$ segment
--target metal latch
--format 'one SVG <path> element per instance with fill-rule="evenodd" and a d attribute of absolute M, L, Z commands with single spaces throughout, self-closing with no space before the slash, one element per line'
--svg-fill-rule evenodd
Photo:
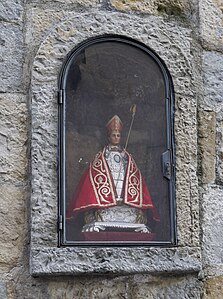
<path fill-rule="evenodd" d="M 63 104 L 64 94 L 64 89 L 63 91 L 62 89 L 58 91 L 58 102 L 59 104 Z"/>
<path fill-rule="evenodd" d="M 63 219 L 62 215 L 59 215 L 58 222 L 58 226 L 59 230 L 62 230 L 63 226 Z"/>
<path fill-rule="evenodd" d="M 171 166 L 170 151 L 168 150 L 162 154 L 162 166 L 163 176 L 168 179 L 172 178 L 171 177 Z"/>

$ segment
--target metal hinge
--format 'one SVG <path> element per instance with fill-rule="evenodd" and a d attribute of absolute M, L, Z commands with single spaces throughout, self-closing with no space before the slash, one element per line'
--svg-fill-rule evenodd
<path fill-rule="evenodd" d="M 61 230 L 63 229 L 63 216 L 61 215 L 59 215 L 58 222 L 58 229 Z"/>
<path fill-rule="evenodd" d="M 63 104 L 64 94 L 64 90 L 62 89 L 58 91 L 58 102 L 59 104 Z"/>
<path fill-rule="evenodd" d="M 172 165 L 171 164 L 170 151 L 168 150 L 162 154 L 162 166 L 163 176 L 167 178 L 168 179 L 172 178 L 171 177 L 172 170 L 171 167 Z"/>

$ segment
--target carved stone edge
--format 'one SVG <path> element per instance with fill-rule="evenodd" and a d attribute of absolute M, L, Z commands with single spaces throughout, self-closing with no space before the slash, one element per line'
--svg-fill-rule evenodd
<path fill-rule="evenodd" d="M 199 248 L 158 248 L 134 247 L 124 248 L 110 247 L 112 248 L 75 247 L 59 248 L 53 247 L 51 248 L 36 248 L 31 250 L 30 263 L 30 272 L 34 277 L 44 275 L 70 275 L 93 274 L 114 274 L 118 275 L 138 274 L 142 273 L 147 274 L 177 274 L 201 272 L 202 268 Z"/>

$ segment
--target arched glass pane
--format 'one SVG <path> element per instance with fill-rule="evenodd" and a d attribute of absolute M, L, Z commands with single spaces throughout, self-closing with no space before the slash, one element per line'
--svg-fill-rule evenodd
<path fill-rule="evenodd" d="M 61 243 L 68 244 L 94 243 L 99 244 L 113 242 L 118 244 L 170 242 L 173 234 L 172 215 L 172 201 L 171 188 L 172 181 L 163 176 L 162 154 L 168 150 L 168 155 L 172 154 L 168 140 L 171 134 L 168 104 L 169 83 L 161 63 L 153 53 L 142 46 L 130 41 L 118 38 L 103 38 L 89 42 L 79 47 L 73 52 L 65 66 L 62 82 L 64 93 L 61 142 L 63 166 L 61 171 L 62 181 L 62 215 L 65 220 Z M 96 181 L 99 173 L 99 169 L 92 170 L 95 162 L 95 157 L 101 150 L 103 155 L 98 161 L 102 163 L 100 170 L 103 178 L 109 181 L 98 186 Z M 111 134 L 115 129 L 121 136 L 117 152 L 107 148 L 115 143 L 111 141 Z M 111 127 L 105 124 L 115 116 L 119 116 L 111 121 Z M 100 194 L 106 191 L 106 185 L 109 191 L 107 195 Z M 116 199 L 121 197 L 121 203 Z M 97 228 L 98 222 L 102 228 Z M 134 166 L 136 170 L 129 170 Z M 140 181 L 134 184 L 133 180 Z M 139 193 L 136 197 L 134 192 Z"/>

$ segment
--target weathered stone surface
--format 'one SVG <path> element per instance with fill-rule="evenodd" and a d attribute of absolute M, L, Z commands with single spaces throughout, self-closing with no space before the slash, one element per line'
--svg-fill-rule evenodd
<path fill-rule="evenodd" d="M 14 187 L 11 185 L 5 185 L 0 185 L 0 240 L 1 244 L 0 253 L 0 264 L 10 267 L 13 267 L 22 254 L 24 244 L 26 235 L 26 217 L 25 213 L 26 205 L 26 195 L 27 189 L 20 187 Z"/>
<path fill-rule="evenodd" d="M 204 97 L 203 102 L 201 102 L 203 109 L 215 111 L 216 115 L 216 126 L 214 130 L 217 131 L 211 135 L 214 137 L 216 134 L 216 149 L 214 149 L 213 144 L 209 146 L 208 152 L 205 153 L 206 155 L 204 162 L 214 154 L 217 162 L 217 169 L 216 178 L 219 183 L 223 182 L 222 167 L 222 132 L 223 128 L 222 123 L 223 115 L 222 110 L 223 88 L 223 83 L 222 79 L 223 67 L 222 68 L 223 60 L 223 54 L 216 52 L 209 52 L 205 51 L 203 55 L 203 66 L 204 90 Z M 212 168 L 212 172 L 209 167 L 210 172 L 206 174 L 213 177 L 213 164 Z M 210 159 L 208 164 L 212 163 Z M 206 167 L 205 164 L 201 167 Z"/>
<path fill-rule="evenodd" d="M 80 5 L 84 7 L 93 7 L 101 2 L 100 0 L 64 0 L 66 1 L 62 0 L 56 0 L 57 2 L 62 3 L 66 5 L 67 4 L 73 4 Z M 48 0 L 50 1 L 52 0 Z"/>
<path fill-rule="evenodd" d="M 6 290 L 5 283 L 1 281 L 0 282 L 0 298 L 3 299 L 7 299 L 6 294 Z"/>
<path fill-rule="evenodd" d="M 218 50 L 222 50 L 223 48 L 223 5 L 221 0 L 202 0 L 204 1 L 199 1 L 200 25 L 200 32 L 203 43 L 203 44 L 207 49 Z"/>
<path fill-rule="evenodd" d="M 184 0 L 156 0 L 155 2 L 157 6 L 157 10 L 160 12 L 163 12 L 171 15 L 175 15 L 177 16 L 189 14 L 192 12 L 193 2 L 194 1 Z"/>
<path fill-rule="evenodd" d="M 223 67 L 223 54 L 215 52 L 204 52 L 203 57 L 203 77 L 205 89 L 204 90 L 204 102 L 205 106 L 211 108 L 213 111 L 218 112 L 222 109 L 223 95 L 223 83 L 222 79 Z"/>
<path fill-rule="evenodd" d="M 0 20 L 3 21 L 17 21 L 21 22 L 22 20 L 23 7 L 22 3 L 23 4 L 22 0 L 1 0 L 0 5 Z"/>
<path fill-rule="evenodd" d="M 92 277 L 90 280 L 85 278 L 81 280 L 80 279 L 76 279 L 72 281 L 61 282 L 55 281 L 57 282 L 50 282 L 48 288 L 48 292 L 51 298 L 74 298 L 91 299 L 96 298 L 94 299 L 115 298 L 126 298 L 127 295 L 128 297 L 129 291 L 126 287 L 126 279 L 120 278 L 111 278 L 109 279 L 100 277 L 96 279 Z"/>
<path fill-rule="evenodd" d="M 23 74 L 22 70 L 23 58 L 23 38 L 22 31 L 19 26 L 13 24 L 5 23 L 0 23 L 0 66 L 1 70 L 0 87 L 0 92 L 9 92 L 18 91 L 21 86 Z"/>
<path fill-rule="evenodd" d="M 215 277 L 207 279 L 204 286 L 204 294 L 203 299 L 210 299 L 223 298 L 223 276 L 219 276 L 221 277 Z"/>
<path fill-rule="evenodd" d="M 164 277 L 160 278 L 155 276 L 141 275 L 133 275 L 135 276 L 111 277 L 106 278 L 102 276 L 96 277 L 91 277 L 90 281 L 86 276 L 78 279 L 70 279 L 62 282 L 58 280 L 49 283 L 48 292 L 50 298 L 60 299 L 58 298 L 70 298 L 93 299 L 107 299 L 111 298 L 118 299 L 126 298 L 133 299 L 145 299 L 143 298 L 154 299 L 169 298 L 173 299 L 186 298 L 200 298 L 201 283 L 196 280 L 196 276 L 194 277 L 190 275 L 183 277 L 185 278 L 179 277 L 177 279 L 173 277 Z"/>
<path fill-rule="evenodd" d="M 27 43 L 36 43 L 33 37 L 39 39 L 46 29 L 50 27 L 53 34 L 47 40 L 49 53 L 46 55 L 58 55 L 61 50 L 60 59 L 63 59 L 68 49 L 70 50 L 73 48 L 67 44 L 72 41 L 76 44 L 90 37 L 103 34 L 122 34 L 140 40 L 149 46 L 158 53 L 167 65 L 174 79 L 175 90 L 180 93 L 186 93 L 191 95 L 195 95 L 193 78 L 194 74 L 193 69 L 196 69 L 196 58 L 194 57 L 195 47 L 191 52 L 191 47 L 194 47 L 190 29 L 180 27 L 176 28 L 173 22 L 166 23 L 160 18 L 151 16 L 146 19 L 142 19 L 136 16 L 129 16 L 125 14 L 117 13 L 108 13 L 97 11 L 90 14 L 81 14 L 71 13 L 62 10 L 55 12 L 51 10 L 36 9 L 30 12 L 28 20 L 31 31 L 27 30 Z M 53 31 L 54 20 L 63 22 Z M 56 38 L 53 48 L 51 42 Z M 67 22 L 63 21 L 65 14 Z M 46 54 L 45 49 L 42 55 Z M 56 45 L 56 39 L 58 44 Z"/>
<path fill-rule="evenodd" d="M 60 275 L 97 274 L 104 274 L 108 273 L 113 274 L 123 274 L 121 275 L 139 273 L 171 273 L 176 274 L 176 273 L 199 272 L 201 268 L 199 250 L 196 248 L 183 248 L 175 249 L 155 248 L 137 247 L 133 249 L 131 247 L 127 248 L 117 248 L 113 247 L 109 248 L 56 248 L 50 247 L 42 249 L 40 248 L 33 248 L 31 254 L 31 270 L 33 275 L 50 274 Z"/>
<path fill-rule="evenodd" d="M 179 275 L 177 279 L 173 277 L 162 279 L 157 279 L 157 281 L 152 283 L 147 280 L 143 279 L 141 281 L 137 281 L 134 286 L 129 285 L 132 289 L 131 293 L 132 297 L 129 298 L 140 299 L 146 298 L 151 299 L 158 299 L 167 298 L 174 299 L 187 298 L 200 299 L 201 290 L 202 284 L 195 278 L 197 277 L 189 276 L 179 277 Z M 157 284 L 159 286 L 157 289 Z"/>
<path fill-rule="evenodd" d="M 205 184 L 210 183 L 215 181 L 215 171 L 216 149 L 216 117 L 214 112 L 212 111 L 200 111 L 199 114 L 199 145 L 200 149 L 201 167 L 201 178 L 203 183 Z"/>
<path fill-rule="evenodd" d="M 138 11 L 145 13 L 156 13 L 157 7 L 156 2 L 158 1 L 154 0 L 150 1 L 145 0 L 147 1 L 134 0 L 136 1 L 130 0 L 123 1 L 121 0 L 111 0 L 111 5 L 118 10 L 122 10 L 127 11 L 129 10 Z"/>
<path fill-rule="evenodd" d="M 222 231 L 223 227 L 223 215 L 222 211 L 223 207 L 223 200 L 222 202 L 223 195 L 223 191 L 221 187 L 216 186 L 209 189 L 203 194 L 202 205 L 202 219 L 203 241 L 203 254 L 204 262 L 205 266 L 221 266 L 223 263 L 223 255 L 222 251 L 223 245 Z"/>
<path fill-rule="evenodd" d="M 15 289 L 16 285 L 14 281 L 13 280 L 13 279 L 9 281 L 7 281 L 6 285 L 6 289 L 7 299 L 12 299 L 16 298 Z"/>
<path fill-rule="evenodd" d="M 27 12 L 27 18 L 28 24 L 26 34 L 26 43 L 28 47 L 31 45 L 39 45 L 48 33 L 50 28 L 54 28 L 57 24 L 63 20 L 71 17 L 73 13 L 69 10 L 66 10 L 66 6 L 63 10 L 59 5 L 58 8 L 52 9 L 47 9 L 39 7 L 31 7 Z M 65 1 L 61 0 L 58 0 L 58 4 L 60 2 L 64 4 L 67 2 L 76 4 L 77 5 L 90 6 L 94 6 L 101 5 L 101 0 L 69 0 Z"/>
<path fill-rule="evenodd" d="M 199 298 L 198 295 L 201 290 L 201 284 L 197 279 L 197 275 L 187 274 L 184 276 L 173 277 L 169 276 L 150 275 L 138 274 L 139 275 L 117 276 L 101 275 L 93 276 L 85 275 L 73 277 L 69 276 L 65 277 L 35 278 L 33 279 L 27 276 L 24 282 L 21 277 L 17 280 L 24 287 L 20 288 L 17 283 L 17 287 L 16 298 L 29 299 L 35 299 L 36 294 L 38 294 L 38 299 L 59 299 L 64 298 L 87 299 L 121 299 L 125 298 L 134 299 L 139 299 L 150 298 L 154 299 L 169 298 L 173 299 L 186 298 Z M 169 295 L 167 297 L 164 292 Z"/>
<path fill-rule="evenodd" d="M 175 131 L 176 153 L 176 185 L 177 211 L 178 217 L 177 228 L 179 244 L 182 242 L 188 244 L 193 244 L 198 246 L 199 242 L 199 202 L 196 171 L 197 171 L 197 132 L 196 125 L 197 123 L 196 114 L 197 105 L 195 97 L 186 97 L 176 94 L 175 105 L 176 110 L 175 113 Z M 185 227 L 190 228 L 186 231 Z"/>
<path fill-rule="evenodd" d="M 1 153 L 0 162 L 0 166 L 1 182 L 19 182 L 23 181 L 26 175 L 28 162 L 27 157 L 27 137 L 28 139 L 27 124 L 28 113 L 25 100 L 25 96 L 21 95 L 11 94 L 0 94 L 0 104 L 1 108 L 0 113 L 0 149 Z"/>
<path fill-rule="evenodd" d="M 56 24 L 62 19 L 64 18 L 66 14 L 70 14 L 69 13 L 63 10 L 59 10 L 57 11 L 48 9 L 32 8 L 31 9 L 27 11 L 27 15 L 28 23 L 25 42 L 26 42 L 27 46 L 32 46 L 35 44 L 39 44 L 40 40 L 41 42 L 44 36 L 44 33 L 48 32 L 49 28 L 53 27 Z"/>
<path fill-rule="evenodd" d="M 34 199 L 31 204 L 32 212 L 32 226 L 36 228 L 35 234 L 32 235 L 32 242 L 41 244 L 43 243 L 56 246 L 57 244 L 57 217 L 54 216 L 57 214 L 57 138 L 58 107 L 57 100 L 57 88 L 56 84 L 45 83 L 43 87 L 39 88 L 35 93 L 32 108 L 33 115 L 32 122 L 32 134 L 33 138 L 32 143 L 32 165 L 33 173 L 37 174 L 33 177 L 32 192 L 34 195 Z M 48 70 L 46 65 L 45 72 L 47 75 Z M 38 215 L 41 217 L 33 217 L 33 215 Z M 44 71 L 40 77 L 44 76 Z"/>
<path fill-rule="evenodd" d="M 223 184 L 223 113 L 218 113 L 220 114 L 219 117 L 217 124 L 217 151 L 216 149 L 217 157 L 217 175 L 216 173 L 217 178 L 216 178 L 218 183 Z"/>
<path fill-rule="evenodd" d="M 184 0 L 153 0 L 151 1 L 147 0 L 143 1 L 137 0 L 110 0 L 111 4 L 111 6 L 118 10 L 125 11 L 137 11 L 137 12 L 153 14 L 163 13 L 171 15 L 177 15 L 177 16 L 186 14 L 186 13 L 190 12 L 191 5 L 190 1 Z"/>

